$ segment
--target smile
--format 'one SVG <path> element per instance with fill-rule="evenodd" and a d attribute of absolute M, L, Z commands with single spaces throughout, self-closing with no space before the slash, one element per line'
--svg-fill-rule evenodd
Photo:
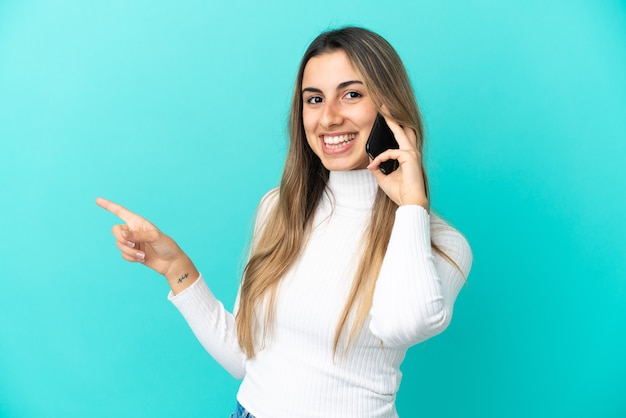
<path fill-rule="evenodd" d="M 344 147 L 355 139 L 356 135 L 355 132 L 351 134 L 347 134 L 332 136 L 323 135 L 323 140 L 326 147 L 330 149 L 338 149 Z"/>

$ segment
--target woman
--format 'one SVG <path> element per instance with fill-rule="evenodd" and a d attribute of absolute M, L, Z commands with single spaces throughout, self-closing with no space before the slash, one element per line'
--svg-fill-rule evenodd
<path fill-rule="evenodd" d="M 408 348 L 443 331 L 450 322 L 454 301 L 469 272 L 472 252 L 462 235 L 429 212 L 429 194 L 422 162 L 423 130 L 417 106 L 405 69 L 394 49 L 378 35 L 361 28 L 349 27 L 320 34 L 310 45 L 303 58 L 297 75 L 290 120 L 290 145 L 280 186 L 266 195 L 259 205 L 250 258 L 245 269 L 234 316 L 213 296 L 192 262 L 173 241 L 144 219 L 111 202 L 99 198 L 98 204 L 121 218 L 126 223 L 112 227 L 121 254 L 127 261 L 141 262 L 165 276 L 171 287 L 170 300 L 177 306 L 206 350 L 236 378 L 243 379 L 237 397 L 237 411 L 232 415 L 262 418 L 303 417 L 396 417 L 395 398 L 402 377 L 399 368 Z M 364 147 L 378 112 L 383 114 L 400 147 L 387 151 L 370 161 Z M 379 169 L 380 163 L 392 159 L 399 161 L 399 168 L 386 176 Z"/>

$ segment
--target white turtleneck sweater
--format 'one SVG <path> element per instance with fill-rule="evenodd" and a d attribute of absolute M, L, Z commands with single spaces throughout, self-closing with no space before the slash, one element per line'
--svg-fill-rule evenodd
<path fill-rule="evenodd" d="M 331 172 L 328 184 L 329 193 L 325 194 L 315 214 L 312 233 L 301 256 L 281 281 L 272 333 L 253 359 L 247 360 L 238 345 L 234 317 L 211 293 L 202 277 L 183 292 L 169 298 L 181 312 L 199 340 L 211 355 L 236 378 L 243 379 L 237 397 L 240 403 L 257 418 L 365 418 L 397 417 L 395 401 L 401 378 L 400 366 L 408 348 L 443 331 L 450 321 L 454 302 L 469 272 L 472 259 L 471 250 L 461 234 L 419 206 L 402 206 L 397 211 L 393 230 L 377 283 L 370 315 L 360 333 L 346 354 L 333 355 L 333 341 L 339 315 L 344 307 L 360 257 L 361 239 L 370 219 L 371 208 L 378 186 L 368 169 L 344 172 Z M 262 226 L 269 209 L 275 202 L 277 193 L 271 192 L 262 200 L 257 216 L 257 233 Z M 458 269 L 431 248 L 431 239 L 457 264 Z"/>

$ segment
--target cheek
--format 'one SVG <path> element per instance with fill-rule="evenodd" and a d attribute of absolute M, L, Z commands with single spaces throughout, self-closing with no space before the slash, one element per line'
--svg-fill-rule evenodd
<path fill-rule="evenodd" d="M 315 130 L 317 125 L 315 117 L 309 112 L 303 111 L 302 118 L 303 122 L 303 126 L 308 144 L 312 147 L 317 143 L 316 138 Z"/>
<path fill-rule="evenodd" d="M 302 117 L 304 129 L 307 134 L 313 130 L 315 130 L 314 129 L 316 125 L 314 115 L 310 112 L 309 112 L 305 110 L 302 113 Z"/>
<path fill-rule="evenodd" d="M 318 143 L 314 140 L 314 136 L 313 136 L 308 132 L 306 132 L 306 139 L 307 143 L 312 150 L 317 153 L 316 148 L 316 144 Z"/>
<path fill-rule="evenodd" d="M 378 113 L 376 108 L 374 107 L 370 107 L 372 108 L 368 108 L 363 112 L 361 113 L 360 118 L 360 126 L 365 127 L 369 134 L 369 132 L 374 123 L 374 121 L 376 118 Z"/>

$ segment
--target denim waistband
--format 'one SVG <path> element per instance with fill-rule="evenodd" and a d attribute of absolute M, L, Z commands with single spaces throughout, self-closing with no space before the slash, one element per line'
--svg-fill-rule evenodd
<path fill-rule="evenodd" d="M 235 412 L 229 416 L 231 417 L 229 418 L 255 418 L 252 414 L 245 409 L 239 402 L 237 402 L 237 406 Z"/>

